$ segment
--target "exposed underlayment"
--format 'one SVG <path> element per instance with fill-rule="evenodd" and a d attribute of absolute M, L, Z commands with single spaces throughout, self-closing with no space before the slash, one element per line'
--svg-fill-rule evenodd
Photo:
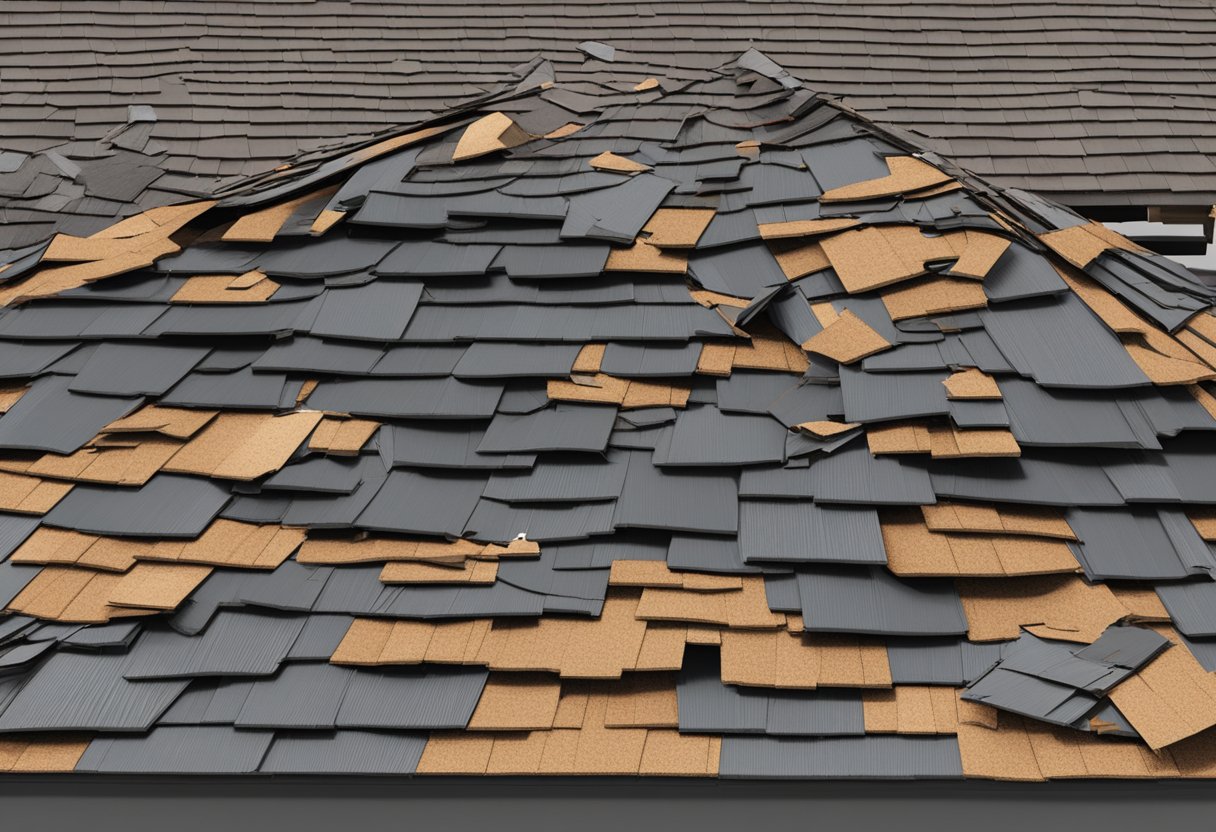
<path fill-rule="evenodd" d="M 1216 13 L 1205 0 L 1115 0 L 1096 9 L 1091 3 L 951 0 L 914 4 L 885 0 L 800 3 L 721 0 L 699 3 L 542 2 L 509 4 L 187 0 L 133 6 L 84 0 L 9 0 L 0 11 L 0 152 L 0 158 L 1 250 L 31 244 L 58 230 L 87 235 L 118 218 L 209 188 L 213 179 L 260 173 L 301 152 L 434 116 L 498 83 L 513 68 L 543 54 L 566 82 L 628 82 L 691 79 L 749 47 L 760 48 L 816 90 L 837 96 L 871 118 L 911 130 L 928 146 L 1000 184 L 1033 190 L 1073 205 L 1131 206 L 1142 209 L 1216 203 L 1216 129 L 1211 118 Z M 578 48 L 582 41 L 602 42 L 612 48 Z M 1200 224 L 1192 209 L 1184 221 Z"/>
<path fill-rule="evenodd" d="M 0 771 L 129 774 L 587 775 L 749 778 L 1203 778 L 1216 776 L 1215 429 L 1216 295 L 1182 268 L 1045 199 L 988 183 L 815 93 L 763 53 L 750 51 L 718 68 L 607 84 L 559 82 L 539 59 L 477 102 L 370 142 L 307 158 L 185 204 L 152 209 L 88 236 L 63 233 L 10 259 L 0 281 Z"/>

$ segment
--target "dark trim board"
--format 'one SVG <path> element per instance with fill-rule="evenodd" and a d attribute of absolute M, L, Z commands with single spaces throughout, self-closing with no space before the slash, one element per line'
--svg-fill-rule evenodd
<path fill-rule="evenodd" d="M 464 779 L 280 778 L 234 780 L 230 778 L 33 777 L 7 776 L 0 783 L 0 816 L 6 829 L 87 829 L 91 832 L 161 830 L 168 832 L 266 830 L 354 832 L 358 830 L 493 830 L 499 832 L 688 830 L 741 832 L 758 827 L 785 830 L 942 830 L 977 828 L 989 832 L 1008 830 L 1167 830 L 1209 828 L 1216 809 L 1216 784 L 1208 782 L 1078 781 L 1028 784 L 981 782 L 703 782 L 647 780 L 502 779 L 491 782 Z"/>

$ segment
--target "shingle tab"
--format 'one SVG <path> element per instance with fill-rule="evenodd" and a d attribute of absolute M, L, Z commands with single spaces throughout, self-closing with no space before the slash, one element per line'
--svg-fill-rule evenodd
<path fill-rule="evenodd" d="M 243 675 L 267 675 L 273 673 L 286 655 L 303 628 L 305 617 L 224 610 L 218 613 L 200 636 L 185 636 L 166 629 L 148 629 L 132 647 L 130 664 L 124 668 L 123 675 L 130 680 L 179 678 L 212 675 L 236 676 Z"/>
<path fill-rule="evenodd" d="M 737 529 L 737 484 L 733 475 L 716 469 L 683 470 L 679 469 L 661 469 L 652 465 L 645 452 L 635 452 L 631 454 L 621 498 L 616 503 L 614 522 L 616 527 L 650 528 L 709 533 L 734 533 Z"/>
<path fill-rule="evenodd" d="M 137 489 L 118 489 L 87 485 L 78 485 L 46 515 L 44 522 L 49 525 L 102 535 L 176 537 L 193 538 L 202 532 L 229 500 L 228 492 L 223 486 L 211 481 L 171 474 L 159 474 Z"/>
<path fill-rule="evenodd" d="M 363 286 L 326 291 L 317 316 L 310 329 L 311 335 L 352 340 L 389 341 L 398 339 L 403 335 L 423 290 L 423 284 L 383 280 L 378 280 Z"/>
<path fill-rule="evenodd" d="M 104 343 L 92 355 L 79 374 L 68 384 L 71 392 L 101 394 L 111 396 L 131 396 L 164 393 L 179 381 L 207 355 L 207 349 L 181 346 Z"/>
<path fill-rule="evenodd" d="M 211 726 L 193 727 L 166 726 L 154 729 L 145 736 L 94 739 L 76 767 L 76 771 L 106 773 L 159 774 L 240 774 L 256 771 L 274 736 L 272 732 L 237 731 L 227 726 Z"/>
<path fill-rule="evenodd" d="M 356 671 L 342 700 L 337 719 L 339 727 L 410 730 L 428 728 L 458 729 L 466 726 L 481 695 L 487 676 L 486 670 L 470 668 L 435 668 L 422 671 Z"/>
<path fill-rule="evenodd" d="M 286 663 L 274 678 L 255 681 L 234 721 L 241 728 L 272 728 L 325 729 L 334 727 L 338 712 L 355 670 L 326 663 L 310 663 Z"/>
<path fill-rule="evenodd" d="M 819 567 L 799 567 L 798 586 L 806 629 L 811 631 L 864 633 L 894 635 L 950 635 L 966 633 L 968 624 L 957 593 L 952 583 L 925 579 L 912 581 L 897 578 L 881 567 Z"/>
<path fill-rule="evenodd" d="M 777 737 L 727 737 L 723 739 L 719 776 L 735 778 L 779 778 L 936 779 L 962 779 L 963 773 L 957 739 L 949 736 L 933 737 L 880 736 L 805 738 Z"/>
<path fill-rule="evenodd" d="M 134 410 L 143 400 L 138 397 L 121 398 L 88 395 L 72 392 L 69 388 L 71 380 L 50 375 L 39 379 L 0 419 L 0 447 L 21 450 L 42 450 L 65 454 L 74 452 L 97 434 L 100 429 Z"/>
<path fill-rule="evenodd" d="M 418 534 L 459 535 L 486 486 L 486 477 L 453 472 L 439 471 L 393 471 L 364 511 L 359 516 L 357 523 L 363 528 Z"/>
<path fill-rule="evenodd" d="M 979 677 L 1000 659 L 1002 650 L 1001 643 L 976 643 L 950 638 L 903 638 L 887 640 L 887 654 L 893 683 L 915 685 L 948 685 L 961 686 Z"/>
<path fill-rule="evenodd" d="M 1069 524 L 1080 538 L 1079 559 L 1091 579 L 1125 578 L 1155 580 L 1183 579 L 1193 575 L 1211 575 L 1216 566 L 1212 553 L 1184 515 L 1175 509 L 1154 510 L 1140 507 L 1126 507 L 1118 510 L 1090 509 L 1073 509 L 1068 513 Z"/>
<path fill-rule="evenodd" d="M 984 326 L 1000 350 L 1020 373 L 1032 377 L 1041 385 L 1080 388 L 1112 388 L 1133 387 L 1148 384 L 1148 379 L 1121 346 L 1116 336 L 1104 327 L 1079 298 L 1070 293 L 1048 298 L 1000 305 L 981 312 Z"/>
<path fill-rule="evenodd" d="M 784 461 L 786 430 L 776 421 L 768 416 L 723 413 L 713 406 L 689 407 L 679 414 L 667 440 L 661 442 L 655 453 L 654 464 L 672 466 L 699 466 L 749 465 L 760 463 Z"/>
<path fill-rule="evenodd" d="M 873 509 L 838 506 L 827 506 L 799 501 L 757 500 L 741 500 L 740 505 L 739 532 L 739 547 L 743 560 L 748 563 L 771 561 L 783 562 L 872 564 L 885 565 L 886 555 L 877 513 Z"/>
<path fill-rule="evenodd" d="M 0 731 L 7 732 L 44 730 L 146 731 L 187 686 L 188 680 L 131 681 L 127 679 L 134 657 L 122 654 L 97 654 L 60 651 L 51 656 L 24 685 L 0 715 Z"/>
<path fill-rule="evenodd" d="M 597 405 L 584 405 L 559 402 L 552 406 L 529 414 L 498 413 L 491 422 L 477 448 L 482 453 L 510 453 L 540 451 L 601 451 L 605 449 L 617 412 L 616 407 Z"/>
<path fill-rule="evenodd" d="M 351 774 L 414 774 L 425 748 L 427 739 L 426 734 L 342 730 L 333 732 L 276 733 L 274 741 L 259 769 L 263 772 L 286 774 L 325 774 L 335 772 Z"/>
<path fill-rule="evenodd" d="M 493 415 L 503 388 L 492 383 L 470 383 L 450 378 L 373 379 L 323 381 L 307 399 L 311 408 L 365 416 L 438 419 L 488 417 Z"/>
<path fill-rule="evenodd" d="M 629 455 L 611 450 L 604 459 L 582 454 L 550 455 L 526 472 L 498 472 L 491 477 L 482 494 L 488 498 L 509 502 L 616 500 L 622 493 Z"/>

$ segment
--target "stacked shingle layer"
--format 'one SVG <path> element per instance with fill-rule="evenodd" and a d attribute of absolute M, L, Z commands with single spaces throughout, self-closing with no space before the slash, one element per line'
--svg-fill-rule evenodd
<path fill-rule="evenodd" d="M 539 774 L 832 778 L 1212 777 L 1216 772 L 1215 442 L 1216 297 L 1184 270 L 1037 196 L 991 186 L 816 95 L 759 52 L 689 80 L 555 84 L 540 62 L 523 68 L 518 85 L 371 144 L 304 159 L 206 200 L 151 210 L 88 237 L 63 235 L 0 271 L 0 605 L 0 770 L 124 773 Z"/>

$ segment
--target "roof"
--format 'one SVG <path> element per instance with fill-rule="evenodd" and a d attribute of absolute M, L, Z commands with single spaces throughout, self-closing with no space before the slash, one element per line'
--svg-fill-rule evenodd
<path fill-rule="evenodd" d="M 735 778 L 928 778 L 1210 777 L 1216 769 L 1212 431 L 1216 429 L 1216 296 L 1182 268 L 1037 195 L 988 183 L 815 93 L 762 53 L 749 51 L 696 80 L 557 84 L 540 60 L 476 103 L 357 146 L 301 160 L 198 201 L 148 211 L 88 237 L 61 234 L 0 271 L 3 411 L 0 421 L 0 766 L 14 772 L 198 775 L 650 775 Z"/>
<path fill-rule="evenodd" d="M 1204 0 L 1104 2 L 1098 15 L 1092 3 L 934 2 L 736 2 L 642 4 L 597 2 L 516 4 L 321 2 L 244 3 L 233 0 L 183 0 L 140 7 L 61 0 L 9 2 L 0 17 L 0 75 L 4 82 L 1 150 L 37 154 L 34 159 L 0 152 L 0 196 L 7 205 L 0 249 L 19 246 L 30 234 L 48 236 L 67 210 L 78 216 L 68 233 L 89 234 L 117 216 L 210 188 L 212 179 L 259 173 L 296 154 L 433 116 L 490 88 L 518 65 L 543 54 L 566 81 L 639 81 L 648 77 L 691 78 L 754 45 L 819 91 L 839 96 L 869 117 L 913 131 L 929 146 L 991 181 L 1036 191 L 1073 205 L 1204 206 L 1216 202 L 1216 130 L 1211 121 L 1216 15 Z M 602 42 L 607 48 L 578 49 L 583 41 Z"/>

